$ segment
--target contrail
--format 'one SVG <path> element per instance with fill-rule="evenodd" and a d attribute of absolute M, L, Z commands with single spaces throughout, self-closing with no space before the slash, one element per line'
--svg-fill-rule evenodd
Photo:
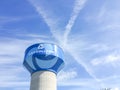
<path fill-rule="evenodd" d="M 55 15 L 51 16 L 49 14 L 50 11 L 47 11 L 43 9 L 43 8 L 37 0 L 28 0 L 35 8 L 39 15 L 42 16 L 43 19 L 48 26 L 50 30 L 50 31 L 55 39 L 58 41 L 59 41 L 59 30 L 58 29 L 60 28 L 57 27 L 58 21 L 58 19 L 53 16 Z"/>
<path fill-rule="evenodd" d="M 50 30 L 50 31 L 55 39 L 61 44 L 60 38 L 61 40 L 60 36 L 61 37 L 60 33 L 58 29 L 60 28 L 58 27 L 57 26 L 58 23 L 55 17 L 53 20 L 52 17 L 49 16 L 49 12 L 44 10 L 36 0 L 27 0 L 30 1 L 32 5 L 36 8 L 36 10 L 39 14 L 40 15 L 41 15 L 48 26 Z M 78 15 L 79 15 L 80 10 L 82 10 L 84 6 L 84 4 L 85 4 L 87 0 L 76 0 L 75 3 L 72 14 L 71 15 L 70 20 L 69 20 L 67 25 L 66 25 L 64 34 L 63 39 L 65 40 L 62 41 L 62 45 L 65 45 L 67 42 L 69 33 L 71 32 L 71 28 L 72 28 Z"/>
<path fill-rule="evenodd" d="M 36 10 L 43 18 L 46 23 L 50 29 L 50 31 L 56 40 L 62 45 L 65 50 L 68 50 L 65 48 L 69 48 L 69 45 L 67 45 L 68 43 L 67 44 L 69 33 L 70 33 L 73 26 L 75 22 L 75 21 L 77 18 L 79 14 L 80 10 L 82 10 L 84 6 L 84 4 L 85 4 L 87 0 L 76 0 L 75 3 L 72 14 L 71 15 L 70 20 L 69 20 L 67 25 L 66 25 L 64 34 L 63 39 L 64 40 L 60 41 L 62 37 L 58 35 L 60 35 L 61 34 L 57 31 L 59 30 L 56 31 L 56 29 L 59 29 L 59 27 L 57 27 L 57 23 L 58 24 L 56 20 L 54 20 L 55 18 L 54 19 L 49 16 L 48 12 L 47 12 L 38 4 L 39 3 L 34 0 L 29 0 L 33 5 L 36 9 Z M 94 79 L 98 81 L 98 80 L 91 72 L 87 67 L 87 65 L 85 65 L 82 61 L 78 61 L 79 59 L 80 58 L 75 58 L 77 57 L 73 55 L 76 54 L 76 53 L 72 52 L 69 50 L 67 51 L 73 56 L 75 60 L 79 62 L 79 64 L 83 66 L 89 74 L 90 76 L 94 78 Z M 71 53 L 75 53 L 73 54 Z"/>
<path fill-rule="evenodd" d="M 64 38 L 64 42 L 66 45 L 68 38 L 68 36 L 71 31 L 76 19 L 77 19 L 77 18 L 79 14 L 80 10 L 82 10 L 87 0 L 76 0 L 75 3 L 71 17 L 69 21 L 68 22 L 68 23 L 65 28 Z"/>
<path fill-rule="evenodd" d="M 73 58 L 82 66 L 83 66 L 90 76 L 94 79 L 95 79 L 96 83 L 98 83 L 100 87 L 103 87 L 104 85 L 101 81 L 101 80 L 96 77 L 96 74 L 95 76 L 93 72 L 89 67 L 89 66 L 84 63 L 84 62 L 80 60 L 80 55 L 78 53 L 74 53 L 77 51 L 72 50 L 68 50 L 68 51 Z"/>

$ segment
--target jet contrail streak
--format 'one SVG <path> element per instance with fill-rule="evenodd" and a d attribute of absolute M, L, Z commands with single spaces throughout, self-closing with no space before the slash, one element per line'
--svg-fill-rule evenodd
<path fill-rule="evenodd" d="M 69 21 L 68 22 L 68 23 L 65 28 L 64 38 L 64 42 L 66 45 L 68 38 L 68 36 L 71 31 L 76 19 L 77 19 L 77 18 L 79 14 L 80 10 L 82 10 L 87 0 L 76 0 L 75 3 L 72 14 Z"/>
<path fill-rule="evenodd" d="M 95 76 L 91 68 L 82 61 L 78 59 L 80 59 L 80 58 L 79 54 L 75 53 L 75 51 L 69 51 L 71 50 L 68 51 L 75 60 L 82 66 L 83 66 L 90 76 L 94 79 L 95 79 L 96 83 L 98 83 L 100 87 L 103 87 L 104 85 L 105 84 L 101 83 L 100 79 L 97 78 L 96 75 Z"/>
<path fill-rule="evenodd" d="M 56 28 L 59 29 L 59 27 L 56 27 L 57 23 L 56 25 L 57 21 L 53 19 L 55 19 L 56 18 L 51 18 L 47 12 L 45 11 L 44 10 L 40 5 L 37 4 L 39 3 L 32 0 L 29 0 L 34 6 L 39 14 L 41 15 L 46 23 L 50 29 L 50 31 L 56 40 L 62 45 L 63 45 L 63 47 L 66 51 L 67 49 L 65 48 L 69 48 L 69 45 L 67 45 L 68 43 L 66 42 L 70 39 L 68 39 L 69 33 L 70 33 L 73 26 L 75 22 L 75 21 L 77 18 L 79 14 L 80 10 L 82 10 L 84 6 L 84 4 L 85 4 L 87 0 L 76 0 L 75 3 L 72 14 L 69 21 L 68 20 L 68 24 L 66 25 L 64 34 L 62 42 L 61 40 L 62 36 L 61 38 L 59 31 L 58 33 L 58 29 L 56 32 Z M 78 63 L 79 61 L 80 66 L 81 64 L 89 74 L 89 75 L 95 79 L 97 81 L 99 80 L 93 75 L 95 74 L 92 74 L 90 70 L 85 63 L 83 63 L 80 59 L 80 62 L 78 57 L 77 59 L 77 56 L 73 55 L 77 53 L 71 52 L 69 49 L 68 51 L 74 58 Z"/>
<path fill-rule="evenodd" d="M 59 33 L 57 29 L 58 29 L 57 24 L 58 24 L 57 19 L 58 18 L 53 18 L 53 16 L 50 16 L 49 13 L 51 11 L 47 11 L 43 9 L 43 8 L 38 1 L 34 0 L 27 0 L 30 1 L 30 2 L 35 8 L 39 15 L 42 16 L 43 19 L 48 26 L 50 30 L 50 31 L 55 39 L 58 41 L 59 41 Z"/>

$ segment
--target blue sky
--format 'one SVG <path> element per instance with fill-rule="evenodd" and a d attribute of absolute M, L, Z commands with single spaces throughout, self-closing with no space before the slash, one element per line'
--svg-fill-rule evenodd
<path fill-rule="evenodd" d="M 58 81 L 58 90 L 99 90 L 102 88 L 112 88 L 112 90 L 120 90 L 120 42 L 120 9 L 119 0 L 0 0 L 0 68 L 0 90 L 29 90 L 30 82 L 30 75 L 28 71 L 22 66 L 24 56 L 24 52 L 27 47 L 32 44 L 41 42 L 45 42 L 54 43 L 62 47 L 65 53 L 65 61 L 66 65 L 64 69 L 57 75 Z"/>

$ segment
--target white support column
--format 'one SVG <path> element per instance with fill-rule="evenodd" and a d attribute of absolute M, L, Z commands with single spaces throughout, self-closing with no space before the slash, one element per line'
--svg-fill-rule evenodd
<path fill-rule="evenodd" d="M 57 90 L 57 85 L 56 74 L 52 72 L 48 71 L 40 71 L 33 73 L 31 77 L 31 81 L 30 90 Z"/>

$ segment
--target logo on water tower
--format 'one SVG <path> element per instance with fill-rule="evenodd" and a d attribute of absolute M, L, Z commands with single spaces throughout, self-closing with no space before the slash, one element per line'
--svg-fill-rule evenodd
<path fill-rule="evenodd" d="M 40 44 L 36 44 L 29 46 L 31 47 L 28 47 L 25 53 L 24 64 L 28 70 L 29 70 L 31 74 L 37 71 L 46 70 L 48 70 L 56 73 L 62 68 L 64 64 L 63 57 L 62 49 L 57 46 L 53 44 L 38 43 Z"/>
<path fill-rule="evenodd" d="M 39 45 L 37 49 L 45 49 L 43 44 L 39 44 Z"/>

